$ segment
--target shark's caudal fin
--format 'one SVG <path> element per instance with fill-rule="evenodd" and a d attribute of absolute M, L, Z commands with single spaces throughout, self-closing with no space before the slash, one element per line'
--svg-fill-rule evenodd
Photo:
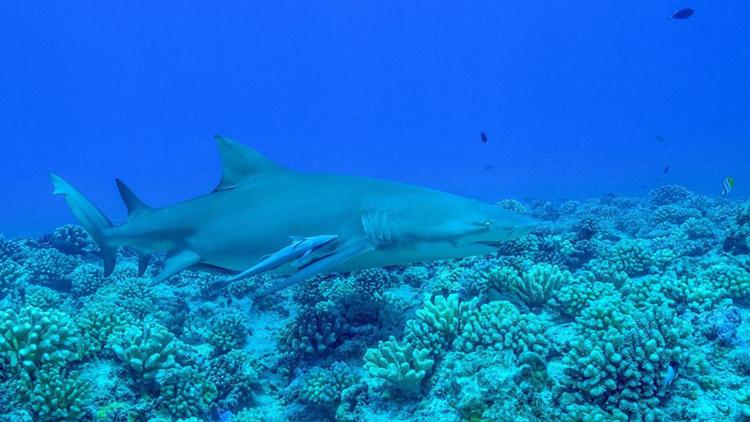
<path fill-rule="evenodd" d="M 88 232 L 101 248 L 104 260 L 104 272 L 105 276 L 110 275 L 114 269 L 116 261 L 116 249 L 108 244 L 105 231 L 113 225 L 104 214 L 84 196 L 80 193 L 66 181 L 55 174 L 49 173 L 54 187 L 53 194 L 63 195 L 72 212 L 87 232 Z"/>

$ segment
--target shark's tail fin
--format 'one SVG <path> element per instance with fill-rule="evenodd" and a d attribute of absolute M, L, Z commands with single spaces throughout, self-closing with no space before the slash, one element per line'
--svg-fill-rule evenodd
<path fill-rule="evenodd" d="M 107 228 L 112 227 L 112 223 L 109 220 L 98 208 L 66 181 L 56 174 L 50 173 L 54 189 L 53 194 L 59 194 L 63 195 L 72 212 L 81 224 L 97 243 L 102 251 L 104 262 L 104 272 L 105 276 L 110 275 L 114 269 L 116 261 L 117 252 L 116 248 L 109 245 L 105 232 Z"/>

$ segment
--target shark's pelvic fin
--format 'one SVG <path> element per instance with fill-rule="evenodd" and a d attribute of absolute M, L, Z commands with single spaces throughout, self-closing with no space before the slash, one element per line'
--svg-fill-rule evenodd
<path fill-rule="evenodd" d="M 219 191 L 235 189 L 251 179 L 254 175 L 291 171 L 268 159 L 256 151 L 228 138 L 216 135 L 215 139 L 219 149 L 220 158 L 222 163 L 223 176 L 219 184 L 213 191 Z"/>
<path fill-rule="evenodd" d="M 127 209 L 128 213 L 128 217 L 142 213 L 151 209 L 151 208 L 143 203 L 123 181 L 117 178 L 116 183 L 121 197 Z"/>
<path fill-rule="evenodd" d="M 283 248 L 275 253 L 264 256 L 260 262 L 254 266 L 230 278 L 227 282 L 231 282 L 239 280 L 267 271 L 275 269 L 287 263 L 300 260 L 315 251 L 330 243 L 338 237 L 335 235 L 321 235 L 317 236 L 309 237 L 289 236 L 293 240 L 292 244 Z"/>
<path fill-rule="evenodd" d="M 110 220 L 92 203 L 67 182 L 56 174 L 50 173 L 54 188 L 53 194 L 63 195 L 72 212 L 84 228 L 92 237 L 101 249 L 104 261 L 104 275 L 108 276 L 113 272 L 116 262 L 117 252 L 116 248 L 109 245 L 106 234 L 106 230 L 113 226 Z"/>
<path fill-rule="evenodd" d="M 144 255 L 140 255 L 138 258 L 138 276 L 141 277 L 145 272 L 149 264 L 151 258 L 151 254 L 146 254 Z"/>
<path fill-rule="evenodd" d="M 157 276 L 152 279 L 151 283 L 156 284 L 160 283 L 172 276 L 200 262 L 201 258 L 198 254 L 190 250 L 184 250 L 169 252 L 164 268 Z"/>
<path fill-rule="evenodd" d="M 303 281 L 317 274 L 328 272 L 337 266 L 361 254 L 375 249 L 373 245 L 365 239 L 356 239 L 342 244 L 330 254 L 313 262 L 286 278 L 279 281 L 267 288 L 257 293 L 254 297 L 258 298 L 263 297 Z"/>

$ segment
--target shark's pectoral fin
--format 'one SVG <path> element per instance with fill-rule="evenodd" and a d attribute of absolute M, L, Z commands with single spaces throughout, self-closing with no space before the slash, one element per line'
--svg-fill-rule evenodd
<path fill-rule="evenodd" d="M 374 250 L 374 246 L 370 242 L 365 239 L 356 239 L 342 244 L 331 253 L 313 262 L 296 272 L 265 289 L 259 292 L 254 296 L 257 298 L 266 296 L 305 280 L 317 274 L 331 271 L 341 264 L 363 253 Z"/>
<path fill-rule="evenodd" d="M 170 277 L 200 262 L 201 258 L 198 254 L 190 250 L 185 249 L 169 253 L 164 267 L 162 271 L 157 276 L 152 279 L 152 284 L 157 284 L 164 281 Z"/>

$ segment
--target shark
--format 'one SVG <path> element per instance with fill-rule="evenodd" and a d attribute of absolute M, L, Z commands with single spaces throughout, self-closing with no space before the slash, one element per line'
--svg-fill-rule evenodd
<path fill-rule="evenodd" d="M 222 167 L 222 179 L 211 192 L 166 207 L 156 208 L 146 205 L 122 180 L 116 179 L 117 186 L 128 213 L 127 220 L 115 226 L 95 205 L 60 176 L 50 173 L 55 195 L 62 195 L 76 218 L 101 248 L 105 275 L 113 273 L 119 247 L 126 247 L 138 254 L 138 275 L 144 274 L 154 253 L 167 253 L 163 269 L 151 281 L 160 283 L 188 268 L 216 271 L 232 276 L 223 280 L 228 282 L 267 272 L 276 276 L 271 285 L 254 293 L 255 297 L 266 296 L 319 274 L 345 272 L 363 269 L 488 254 L 496 250 L 499 243 L 519 238 L 536 227 L 536 222 L 532 219 L 477 200 L 423 187 L 359 176 L 295 171 L 268 159 L 256 151 L 229 138 L 216 136 Z"/>

